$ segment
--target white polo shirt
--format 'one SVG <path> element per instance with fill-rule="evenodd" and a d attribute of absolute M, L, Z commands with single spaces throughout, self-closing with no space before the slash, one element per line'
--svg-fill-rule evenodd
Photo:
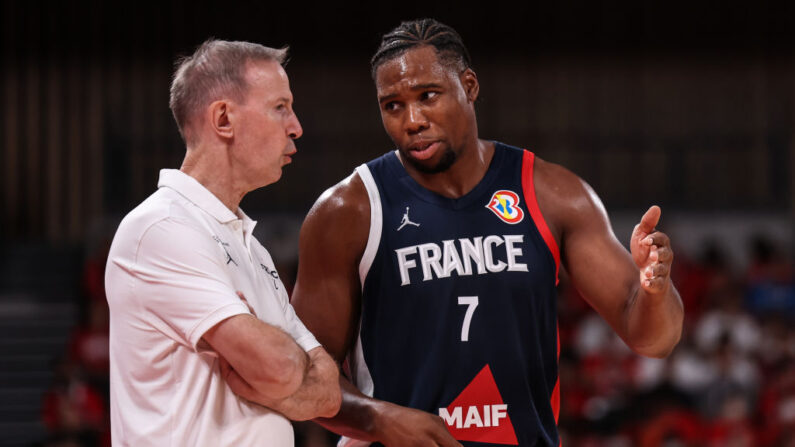
<path fill-rule="evenodd" d="M 196 180 L 178 170 L 161 170 L 159 189 L 125 217 L 118 228 L 109 253 L 105 281 L 110 313 L 110 371 L 112 442 L 116 446 L 293 446 L 292 424 L 281 415 L 255 404 L 251 404 L 235 395 L 221 377 L 217 356 L 201 338 L 206 331 L 226 318 L 250 312 L 235 292 L 242 291 L 260 319 L 288 332 L 305 351 L 320 345 L 296 316 L 269 254 L 251 234 L 256 223 L 238 209 L 237 216 Z"/>

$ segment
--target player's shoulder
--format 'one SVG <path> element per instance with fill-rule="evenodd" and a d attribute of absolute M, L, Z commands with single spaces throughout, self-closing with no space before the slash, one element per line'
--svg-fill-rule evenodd
<path fill-rule="evenodd" d="M 561 224 L 577 216 L 586 216 L 602 207 L 601 202 L 595 192 L 585 180 L 567 168 L 559 164 L 544 160 L 536 156 L 534 164 L 534 183 L 537 200 L 545 216 L 549 216 L 551 220 L 556 221 Z"/>
<path fill-rule="evenodd" d="M 336 184 L 327 189 L 320 195 L 307 216 L 307 219 L 326 218 L 333 218 L 336 220 L 345 217 L 369 217 L 370 206 L 368 193 L 363 181 L 358 172 L 354 172 Z"/>
<path fill-rule="evenodd" d="M 541 192 L 551 195 L 557 199 L 570 200 L 576 199 L 591 193 L 591 188 L 583 179 L 569 169 L 559 164 L 548 161 L 536 156 L 534 164 L 534 182 L 537 193 Z"/>
<path fill-rule="evenodd" d="M 359 256 L 363 251 L 369 235 L 370 217 L 370 205 L 367 191 L 359 175 L 355 172 L 321 194 L 305 218 L 301 229 L 300 244 L 302 252 L 310 251 L 314 256 L 319 251 L 333 252 L 336 259 L 344 259 L 346 254 L 353 257 Z"/>

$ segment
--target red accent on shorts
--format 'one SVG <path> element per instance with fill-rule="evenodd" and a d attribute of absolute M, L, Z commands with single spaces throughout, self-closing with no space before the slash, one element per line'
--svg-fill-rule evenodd
<path fill-rule="evenodd" d="M 556 269 L 555 273 L 556 285 L 559 283 L 559 275 L 560 255 L 558 245 L 544 219 L 537 202 L 533 178 L 534 169 L 534 154 L 526 149 L 523 156 L 522 171 L 522 180 L 525 203 L 532 218 L 536 226 L 552 255 L 555 261 Z"/>

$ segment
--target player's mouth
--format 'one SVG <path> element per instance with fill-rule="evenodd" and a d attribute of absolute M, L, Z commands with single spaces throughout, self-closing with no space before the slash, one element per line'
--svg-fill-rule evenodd
<path fill-rule="evenodd" d="M 416 159 L 421 160 L 426 160 L 432 157 L 437 151 L 441 147 L 441 142 L 437 140 L 421 140 L 413 143 L 408 147 L 408 151 L 411 156 Z"/>

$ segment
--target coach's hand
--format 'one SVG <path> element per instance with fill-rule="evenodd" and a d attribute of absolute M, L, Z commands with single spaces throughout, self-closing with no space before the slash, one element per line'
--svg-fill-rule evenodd
<path fill-rule="evenodd" d="M 661 214 L 661 209 L 656 205 L 651 207 L 643 216 L 639 224 L 635 226 L 630 243 L 630 248 L 633 259 L 640 270 L 640 283 L 642 288 L 647 294 L 658 295 L 665 293 L 670 285 L 670 274 L 673 255 L 669 238 L 666 234 L 655 230 L 655 227 L 659 221 Z"/>
<path fill-rule="evenodd" d="M 382 402 L 378 412 L 378 416 L 375 420 L 375 434 L 378 440 L 387 447 L 462 447 L 461 443 L 454 439 L 447 429 L 441 417 L 422 411 L 393 404 L 386 402 Z"/>

